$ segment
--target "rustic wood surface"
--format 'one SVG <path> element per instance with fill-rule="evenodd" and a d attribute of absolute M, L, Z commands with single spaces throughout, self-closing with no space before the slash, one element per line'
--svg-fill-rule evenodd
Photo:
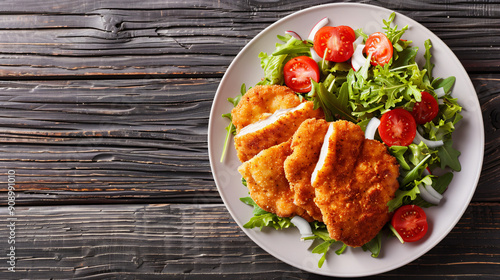
<path fill-rule="evenodd" d="M 258 247 L 240 230 L 223 205 L 213 180 L 207 153 L 207 129 L 211 104 L 219 82 L 235 55 L 264 28 L 287 15 L 313 5 L 328 3 L 333 1 L 206 1 L 151 0 L 137 1 L 9 0 L 0 4 L 0 206 L 0 245 L 2 249 L 0 279 L 327 279 L 290 266 L 276 259 Z M 458 224 L 445 239 L 425 255 L 399 269 L 366 279 L 499 279 L 500 272 L 500 1 L 406 1 L 355 1 L 389 8 L 415 19 L 439 36 L 455 53 L 470 75 L 481 105 L 485 129 L 485 155 L 481 177 L 471 204 Z M 16 170 L 16 273 L 8 272 L 9 235 L 8 170 Z"/>

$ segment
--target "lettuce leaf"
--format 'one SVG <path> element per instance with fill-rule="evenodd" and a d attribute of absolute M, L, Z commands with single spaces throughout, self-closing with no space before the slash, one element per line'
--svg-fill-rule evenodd
<path fill-rule="evenodd" d="M 408 148 L 407 146 L 390 146 L 389 149 L 390 153 L 397 159 L 400 166 L 402 168 L 405 170 L 410 170 L 410 167 L 408 163 L 407 163 L 404 155 Z"/>
<path fill-rule="evenodd" d="M 461 165 L 458 159 L 461 153 L 457 150 L 452 147 L 453 141 L 450 139 L 446 141 L 444 141 L 444 145 L 438 148 L 438 153 L 440 158 L 441 168 L 443 169 L 447 167 L 447 166 L 456 171 L 460 171 L 461 169 Z"/>
<path fill-rule="evenodd" d="M 245 224 L 242 226 L 245 228 L 253 228 L 258 227 L 261 231 L 263 227 L 271 227 L 277 230 L 287 228 L 293 225 L 290 218 L 286 218 L 280 217 L 273 213 L 269 213 L 261 208 L 249 197 L 239 199 L 246 204 L 254 207 L 253 212 L 254 216 Z"/>
<path fill-rule="evenodd" d="M 322 107 L 324 113 L 326 121 L 332 121 L 341 118 L 356 122 L 356 120 L 351 114 L 350 106 L 349 108 L 348 103 L 348 94 L 347 85 L 343 84 L 337 95 L 328 91 L 323 83 L 318 83 L 311 79 L 312 89 L 308 96 L 311 97 L 315 105 L 314 108 Z"/>
<path fill-rule="evenodd" d="M 432 56 L 430 50 L 432 46 L 432 45 L 429 38 L 424 42 L 425 50 L 424 56 L 425 60 L 424 68 L 426 71 L 426 75 L 429 81 L 433 81 L 432 72 L 433 67 L 434 69 L 434 65 L 435 64 L 431 63 L 431 58 Z"/>
<path fill-rule="evenodd" d="M 417 196 L 420 192 L 418 188 L 418 186 L 414 186 L 412 189 L 408 190 L 403 190 L 399 189 L 396 191 L 394 199 L 390 200 L 387 204 L 389 209 L 387 211 L 392 212 L 400 207 L 405 204 L 409 204 L 409 201 L 415 200 L 418 196 Z"/>

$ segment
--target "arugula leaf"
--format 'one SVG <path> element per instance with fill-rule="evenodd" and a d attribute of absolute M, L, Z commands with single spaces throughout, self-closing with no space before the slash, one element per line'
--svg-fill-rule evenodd
<path fill-rule="evenodd" d="M 225 157 L 228 145 L 230 139 L 230 135 L 236 135 L 236 128 L 233 124 L 232 121 L 232 117 L 231 113 L 225 113 L 227 114 L 222 114 L 222 117 L 230 120 L 230 124 L 225 128 L 227 132 L 226 135 L 224 142 L 223 151 L 219 162 L 223 162 Z M 228 98 L 227 100 L 231 103 L 232 103 L 235 108 L 239 102 L 244 94 L 246 93 L 246 85 L 243 83 L 240 89 L 240 94 L 233 98 Z"/>
<path fill-rule="evenodd" d="M 436 178 L 433 178 L 432 186 L 435 190 L 441 194 L 442 194 L 445 192 L 453 178 L 453 176 L 454 176 L 452 172 L 448 172 Z"/>
<path fill-rule="evenodd" d="M 447 166 L 456 171 L 460 171 L 461 169 L 461 165 L 458 159 L 461 153 L 457 150 L 452 147 L 453 141 L 450 139 L 446 141 L 444 141 L 444 145 L 439 147 L 438 149 L 438 153 L 440 158 L 441 168 L 443 169 Z"/>
<path fill-rule="evenodd" d="M 426 63 L 424 64 L 424 68 L 426 71 L 426 76 L 427 76 L 429 81 L 433 81 L 432 72 L 432 70 L 434 66 L 435 65 L 430 62 L 432 56 L 430 50 L 430 49 L 432 46 L 432 45 L 429 38 L 424 42 L 425 50 L 424 56 Z"/>
<path fill-rule="evenodd" d="M 253 211 L 253 215 L 258 216 L 258 215 L 262 215 L 270 212 L 268 212 L 264 210 L 255 203 L 251 197 L 244 197 L 239 199 L 246 204 L 254 207 Z"/>
<path fill-rule="evenodd" d="M 258 227 L 261 231 L 263 227 L 271 227 L 277 230 L 287 228 L 293 225 L 290 218 L 286 218 L 280 217 L 273 213 L 269 213 L 261 208 L 255 203 L 251 197 L 245 197 L 239 199 L 246 204 L 254 207 L 253 212 L 254 216 L 245 224 L 242 226 L 245 228 L 253 228 Z"/>
<path fill-rule="evenodd" d="M 321 222 L 315 221 L 312 224 L 312 230 L 314 237 L 309 239 L 314 239 L 319 238 L 323 240 L 323 241 L 327 241 L 332 240 L 330 237 L 325 224 Z"/>
<path fill-rule="evenodd" d="M 362 246 L 362 248 L 364 251 L 368 250 L 372 253 L 371 256 L 375 258 L 380 254 L 381 248 L 381 244 L 382 232 L 379 232 L 374 238 Z"/>
<path fill-rule="evenodd" d="M 403 169 L 406 170 L 410 170 L 410 167 L 406 161 L 404 155 L 408 148 L 407 146 L 393 146 L 389 147 L 389 149 L 390 153 L 398 160 L 398 162 Z"/>
<path fill-rule="evenodd" d="M 404 204 L 407 204 L 408 197 L 410 201 L 414 200 L 419 196 L 417 196 L 420 192 L 418 188 L 418 186 L 414 186 L 412 189 L 408 190 L 404 190 L 398 189 L 395 194 L 395 197 L 387 203 L 389 209 L 387 211 L 392 212 Z"/>
<path fill-rule="evenodd" d="M 395 17 L 395 13 L 393 13 L 389 16 L 388 20 L 383 20 L 383 22 L 385 26 L 383 28 L 387 37 L 392 44 L 394 49 L 392 61 L 396 61 L 399 57 L 400 52 L 401 52 L 412 42 L 410 41 L 401 41 L 400 39 L 407 29 L 409 28 L 408 25 L 404 26 L 402 29 L 398 30 L 398 26 L 391 27 Z"/>
<path fill-rule="evenodd" d="M 333 240 L 325 241 L 317 246 L 312 250 L 312 253 L 321 254 L 323 254 L 318 262 L 318 267 L 321 268 L 324 263 L 324 262 L 326 259 L 326 255 L 331 245 L 335 243 L 336 241 L 332 239 Z"/>
<path fill-rule="evenodd" d="M 360 35 L 361 36 L 365 39 L 364 40 L 368 39 L 369 36 L 365 33 L 364 32 L 361 28 L 354 30 L 355 32 L 355 36 L 357 39 Z"/>
<path fill-rule="evenodd" d="M 403 244 L 405 243 L 405 242 L 400 235 L 393 226 L 389 223 L 388 222 L 388 226 L 393 235 Z"/>
<path fill-rule="evenodd" d="M 401 184 L 403 187 L 407 185 L 408 183 L 412 182 L 418 178 L 420 178 L 419 177 L 423 170 L 426 166 L 425 164 L 427 160 L 431 157 L 431 154 L 429 154 L 421 160 L 412 170 L 405 174 L 403 179 L 402 180 Z"/>
<path fill-rule="evenodd" d="M 318 83 L 311 79 L 312 89 L 308 96 L 313 98 L 315 104 L 319 104 L 323 110 L 325 114 L 326 121 L 331 121 L 335 120 L 337 115 L 341 118 L 356 122 L 356 119 L 351 115 L 351 111 L 348 105 L 348 94 L 347 85 L 344 83 L 339 91 L 338 96 L 333 93 L 328 92 L 323 83 Z"/>
<path fill-rule="evenodd" d="M 417 47 L 409 47 L 405 49 L 404 49 L 400 52 L 399 53 L 398 57 L 393 63 L 391 66 L 392 69 L 402 67 L 411 64 L 415 63 L 415 58 L 417 54 L 419 48 Z"/>
<path fill-rule="evenodd" d="M 346 249 L 348 246 L 345 244 L 343 244 L 342 247 L 335 251 L 336 254 L 339 255 L 343 253 Z"/>
<path fill-rule="evenodd" d="M 393 11 L 387 20 L 383 20 L 383 22 L 385 26 L 383 28 L 387 37 L 393 44 L 393 45 L 397 43 L 400 39 L 401 37 L 409 27 L 407 25 L 400 30 L 398 30 L 398 26 L 396 24 L 394 27 L 390 27 L 393 22 L 395 18 L 396 15 Z"/>
<path fill-rule="evenodd" d="M 431 86 L 435 89 L 442 87 L 445 93 L 449 93 L 454 84 L 456 79 L 453 75 L 445 79 L 439 78 L 433 80 L 431 84 Z"/>

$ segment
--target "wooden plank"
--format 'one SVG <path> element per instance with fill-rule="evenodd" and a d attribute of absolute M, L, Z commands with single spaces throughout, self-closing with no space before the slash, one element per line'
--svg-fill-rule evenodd
<path fill-rule="evenodd" d="M 0 279 L 101 279 L 105 277 L 120 279 L 217 279 L 223 276 L 232 279 L 269 279 L 293 277 L 304 279 L 327 279 L 300 270 L 283 263 L 268 254 L 251 241 L 235 224 L 223 205 L 112 205 L 45 207 L 16 207 L 14 216 L 9 216 L 5 207 L 0 210 L 0 219 L 5 222 L 10 217 L 15 217 L 15 239 L 16 273 L 0 270 Z M 419 279 L 432 275 L 431 279 L 457 278 L 462 279 L 493 279 L 500 276 L 500 242 L 497 237 L 500 229 L 500 203 L 473 203 L 468 209 L 458 224 L 443 241 L 425 255 L 406 266 L 381 275 L 385 279 L 401 279 L 402 275 L 414 275 L 408 279 Z M 3 225 L 0 230 L 5 250 L 10 229 Z M 343 257 L 332 254 L 330 258 Z M 367 277 L 372 280 L 378 277 Z"/>
<path fill-rule="evenodd" d="M 159 199 L 168 198 L 178 202 L 221 202 L 212 179 L 208 160 L 206 131 L 211 104 L 219 80 L 192 79 L 170 80 L 140 80 L 1 82 L 0 98 L 0 169 L 5 173 L 9 169 L 15 170 L 18 183 L 19 203 L 91 203 L 116 198 L 123 201 L 135 200 L 144 198 Z M 6 191 L 6 185 L 2 185 L 1 190 Z"/>
<path fill-rule="evenodd" d="M 294 12 L 314 5 L 328 3 L 328 1 L 296 1 L 279 3 L 255 1 L 141 1 L 140 5 L 116 1 L 44 1 L 44 6 L 33 0 L 9 1 L 0 8 L 0 77 L 53 76 L 122 75 L 183 75 L 222 76 L 235 55 L 262 30 L 276 21 Z M 445 2 L 414 2 L 385 0 L 363 2 L 393 9 L 418 21 L 442 38 L 456 54 L 468 71 L 498 71 L 500 63 L 500 31 L 497 27 L 500 23 L 500 12 L 495 2 L 465 3 L 457 0 Z"/>
<path fill-rule="evenodd" d="M 15 169 L 18 182 L 18 204 L 33 205 L 47 204 L 102 203 L 132 202 L 140 200 L 152 202 L 221 203 L 209 166 L 207 150 L 207 127 L 210 109 L 219 79 L 113 79 L 109 80 L 38 81 L 0 81 L 0 191 L 6 191 L 6 170 Z M 500 159 L 499 141 L 500 75 L 489 75 L 475 74 L 472 78 L 482 105 L 486 141 L 484 167 L 473 201 L 499 201 L 500 189 L 491 187 L 500 182 L 500 175 L 497 170 Z"/>

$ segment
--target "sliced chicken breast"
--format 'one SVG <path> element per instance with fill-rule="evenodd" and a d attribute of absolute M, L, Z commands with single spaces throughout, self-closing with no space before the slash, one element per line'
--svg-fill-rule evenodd
<path fill-rule="evenodd" d="M 256 86 L 248 90 L 243 96 L 239 103 L 231 112 L 233 125 L 235 125 L 238 134 L 242 128 L 258 121 L 266 118 L 278 110 L 292 108 L 298 106 L 301 102 L 299 98 L 295 92 L 286 86 L 272 85 L 268 85 L 264 86 Z"/>
<path fill-rule="evenodd" d="M 267 118 L 248 125 L 242 129 L 234 138 L 237 155 L 241 162 L 245 162 L 263 150 L 278 144 L 288 141 L 303 121 L 310 118 L 324 118 L 322 110 L 318 109 L 314 110 L 313 102 L 308 101 L 302 103 L 296 107 L 277 111 L 272 115 Z"/>
<path fill-rule="evenodd" d="M 318 162 L 322 145 L 329 125 L 324 119 L 308 119 L 302 123 L 292 137 L 292 141 L 291 148 L 293 152 L 284 162 L 285 175 L 290 183 L 294 196 L 294 203 L 299 206 L 305 209 L 309 215 L 313 217 L 315 220 L 322 221 L 322 217 L 321 212 L 314 201 L 315 191 L 311 184 L 311 177 L 317 162 Z"/>
<path fill-rule="evenodd" d="M 395 192 L 399 186 L 397 179 L 399 175 L 399 167 L 395 158 L 388 153 L 386 147 L 378 141 L 365 139 L 362 129 L 353 123 L 345 121 L 338 121 L 331 124 L 326 136 L 318 163 L 311 179 L 315 192 L 315 203 L 321 211 L 323 219 L 332 238 L 353 247 L 362 246 L 375 237 L 388 220 L 389 216 L 387 202 L 393 198 Z"/>
<path fill-rule="evenodd" d="M 257 205 L 266 211 L 273 213 L 281 217 L 291 217 L 296 215 L 300 215 L 310 221 L 312 220 L 303 208 L 296 206 L 293 202 L 293 194 L 288 181 L 285 176 L 284 169 L 284 161 L 291 153 L 291 138 L 290 140 L 262 151 L 250 160 L 243 163 L 238 170 L 246 181 L 251 197 Z"/>

